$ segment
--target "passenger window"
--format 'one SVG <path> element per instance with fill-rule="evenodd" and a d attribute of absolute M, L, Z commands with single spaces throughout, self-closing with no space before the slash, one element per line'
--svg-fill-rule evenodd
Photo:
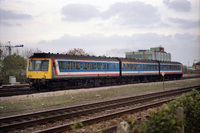
<path fill-rule="evenodd" d="M 72 70 L 72 62 L 68 62 L 68 70 Z"/>
<path fill-rule="evenodd" d="M 95 64 L 91 63 L 90 64 L 90 69 L 93 70 L 93 65 Z"/>
<path fill-rule="evenodd" d="M 94 63 L 94 64 L 93 67 L 94 65 L 94 70 L 96 70 L 96 63 Z"/>
<path fill-rule="evenodd" d="M 136 70 L 139 70 L 139 65 L 136 65 Z"/>
<path fill-rule="evenodd" d="M 100 70 L 100 63 L 97 63 L 97 69 Z"/>
<path fill-rule="evenodd" d="M 80 70 L 80 62 L 76 62 L 76 69 L 79 70 Z"/>
<path fill-rule="evenodd" d="M 73 70 L 75 70 L 75 62 L 73 62 Z"/>
<path fill-rule="evenodd" d="M 83 70 L 83 63 L 80 63 L 80 69 Z"/>
<path fill-rule="evenodd" d="M 127 70 L 130 70 L 130 64 L 127 64 Z"/>
<path fill-rule="evenodd" d="M 65 62 L 65 70 L 67 70 L 67 62 Z"/>
<path fill-rule="evenodd" d="M 60 70 L 64 70 L 64 62 L 63 61 L 61 62 L 60 60 L 59 64 L 59 68 Z"/>
<path fill-rule="evenodd" d="M 100 66 L 101 66 L 100 69 L 103 70 L 104 68 L 103 63 L 101 63 Z"/>
<path fill-rule="evenodd" d="M 107 70 L 109 70 L 109 64 L 107 64 Z"/>
<path fill-rule="evenodd" d="M 83 66 L 84 70 L 87 70 L 87 63 L 83 63 Z"/>
<path fill-rule="evenodd" d="M 126 65 L 127 64 L 123 63 L 123 70 L 127 69 L 126 68 Z"/>
<path fill-rule="evenodd" d="M 103 69 L 106 70 L 106 63 L 103 63 Z M 107 65 L 109 65 L 108 63 Z"/>
<path fill-rule="evenodd" d="M 155 69 L 156 70 L 158 70 L 158 66 L 156 64 Z"/>

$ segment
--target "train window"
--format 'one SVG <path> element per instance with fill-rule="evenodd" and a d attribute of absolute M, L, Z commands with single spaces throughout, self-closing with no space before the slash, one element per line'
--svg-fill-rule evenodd
<path fill-rule="evenodd" d="M 89 71 L 90 68 L 90 63 L 87 63 L 87 67 Z"/>
<path fill-rule="evenodd" d="M 149 65 L 149 70 L 153 70 L 153 66 L 151 65 Z"/>
<path fill-rule="evenodd" d="M 84 63 L 80 62 L 80 69 L 83 70 L 83 64 Z"/>
<path fill-rule="evenodd" d="M 165 64 L 164 69 L 167 70 L 167 65 L 166 66 Z"/>
<path fill-rule="evenodd" d="M 34 68 L 35 64 L 34 66 L 35 62 L 36 61 L 30 60 L 29 63 L 29 71 L 34 71 Z"/>
<path fill-rule="evenodd" d="M 126 70 L 129 70 L 130 68 L 130 64 L 126 64 Z"/>
<path fill-rule="evenodd" d="M 106 70 L 106 63 L 103 63 L 103 70 Z"/>
<path fill-rule="evenodd" d="M 65 70 L 67 70 L 67 62 L 65 62 L 64 65 L 65 66 Z"/>
<path fill-rule="evenodd" d="M 96 70 L 96 63 L 94 63 L 94 70 Z"/>
<path fill-rule="evenodd" d="M 64 62 L 63 61 L 59 61 L 59 68 L 60 70 L 64 70 Z"/>
<path fill-rule="evenodd" d="M 137 65 L 135 64 L 132 65 L 132 70 L 136 70 Z"/>
<path fill-rule="evenodd" d="M 133 68 L 133 64 L 130 64 L 129 67 L 130 70 L 134 69 Z"/>
<path fill-rule="evenodd" d="M 158 70 L 158 66 L 156 64 L 155 69 L 156 70 Z"/>
<path fill-rule="evenodd" d="M 145 65 L 142 65 L 143 69 L 144 71 L 145 69 Z"/>
<path fill-rule="evenodd" d="M 144 70 L 147 70 L 148 66 L 146 65 L 144 65 Z"/>
<path fill-rule="evenodd" d="M 68 70 L 72 70 L 72 62 L 68 62 Z"/>
<path fill-rule="evenodd" d="M 93 70 L 94 68 L 94 63 L 90 63 L 90 69 Z"/>
<path fill-rule="evenodd" d="M 80 70 L 80 62 L 76 62 L 76 69 L 79 70 Z"/>
<path fill-rule="evenodd" d="M 97 63 L 97 69 L 100 70 L 100 63 Z"/>
<path fill-rule="evenodd" d="M 30 60 L 29 63 L 29 71 L 48 71 L 49 60 Z"/>
<path fill-rule="evenodd" d="M 136 66 L 137 67 L 135 63 L 134 68 L 134 70 L 136 70 Z"/>
<path fill-rule="evenodd" d="M 107 64 L 107 70 L 109 70 L 109 64 Z"/>
<path fill-rule="evenodd" d="M 161 67 L 162 71 L 164 68 L 163 64 Z"/>
<path fill-rule="evenodd" d="M 129 64 L 126 63 L 126 70 L 130 69 L 129 68 Z"/>
<path fill-rule="evenodd" d="M 154 70 L 154 65 L 151 65 L 151 70 Z"/>
<path fill-rule="evenodd" d="M 116 63 L 114 63 L 114 71 L 116 68 Z"/>
<path fill-rule="evenodd" d="M 87 63 L 83 63 L 83 69 L 86 70 L 87 70 Z"/>
<path fill-rule="evenodd" d="M 147 66 L 147 70 L 150 70 L 150 67 L 152 66 L 148 65 Z"/>
<path fill-rule="evenodd" d="M 137 69 L 137 65 L 135 63 L 132 68 L 132 70 L 136 70 Z"/>
<path fill-rule="evenodd" d="M 73 66 L 73 70 L 75 70 L 75 66 L 76 66 L 75 62 L 72 62 Z"/>
<path fill-rule="evenodd" d="M 156 70 L 156 66 L 154 64 L 153 66 L 153 70 Z"/>
<path fill-rule="evenodd" d="M 122 62 L 121 67 L 121 69 L 124 70 L 124 64 Z"/>
<path fill-rule="evenodd" d="M 132 70 L 133 66 L 133 64 L 129 64 L 129 70 Z"/>

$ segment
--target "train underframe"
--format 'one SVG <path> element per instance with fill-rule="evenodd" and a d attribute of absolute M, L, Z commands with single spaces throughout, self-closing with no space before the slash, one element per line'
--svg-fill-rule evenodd
<path fill-rule="evenodd" d="M 162 75 L 148 75 L 142 76 L 126 76 L 108 77 L 97 77 L 75 78 L 66 78 L 58 79 L 60 78 L 54 79 L 29 79 L 30 87 L 31 87 L 40 91 L 44 89 L 49 89 L 49 90 L 57 88 L 58 89 L 69 89 L 94 87 L 107 86 L 111 85 L 130 84 L 136 83 L 151 82 L 162 81 L 163 79 Z M 164 76 L 164 80 L 171 80 L 180 79 L 182 76 L 182 74 L 167 74 Z"/>

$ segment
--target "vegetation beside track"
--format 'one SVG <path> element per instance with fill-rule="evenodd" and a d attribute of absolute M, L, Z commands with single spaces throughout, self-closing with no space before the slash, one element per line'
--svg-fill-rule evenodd
<path fill-rule="evenodd" d="M 87 103 L 95 102 L 105 100 L 137 95 L 154 92 L 161 91 L 163 90 L 163 83 L 161 82 L 156 82 L 154 83 L 148 83 L 144 84 L 140 83 L 141 84 L 126 85 L 111 87 L 102 87 L 103 89 L 99 88 L 91 89 L 84 89 L 84 91 L 74 90 L 73 89 L 73 93 L 65 93 L 66 91 L 58 95 L 57 94 L 53 92 L 49 92 L 53 94 L 48 96 L 47 94 L 43 98 L 43 94 L 36 94 L 32 95 L 20 96 L 4 98 L 0 98 L 0 117 L 19 114 L 36 111 L 42 110 L 46 110 L 59 107 L 63 107 L 70 106 Z M 164 85 L 164 89 L 167 90 L 175 88 L 185 87 L 186 86 L 199 85 L 200 83 L 199 77 L 198 79 L 183 80 L 177 81 L 179 80 L 173 81 L 165 81 Z M 35 95 L 42 95 L 39 97 L 35 97 Z"/>
<path fill-rule="evenodd" d="M 200 132 L 200 122 L 199 124 L 200 118 L 200 104 L 199 100 L 200 96 L 199 92 L 195 90 L 192 91 L 177 98 L 173 101 L 169 103 L 165 104 L 161 107 L 161 110 L 154 109 L 150 109 L 149 112 L 149 118 L 147 119 L 142 119 L 142 120 L 138 122 L 137 120 L 126 120 L 130 123 L 131 127 L 130 133 L 141 133 L 145 132 L 152 133 L 156 133 L 160 132 L 165 133 L 169 133 L 167 132 L 174 133 L 179 132 L 180 128 L 181 130 L 182 125 L 184 125 L 184 132 L 189 133 L 195 133 Z M 184 111 L 184 118 L 183 123 L 179 120 L 177 119 L 176 112 L 177 107 L 182 107 Z"/>

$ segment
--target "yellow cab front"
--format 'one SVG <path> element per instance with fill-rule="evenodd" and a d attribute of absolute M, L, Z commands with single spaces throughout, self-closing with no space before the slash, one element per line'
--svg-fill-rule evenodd
<path fill-rule="evenodd" d="M 30 79 L 50 79 L 52 78 L 51 59 L 49 58 L 30 58 L 28 59 L 27 70 L 27 78 Z"/>

